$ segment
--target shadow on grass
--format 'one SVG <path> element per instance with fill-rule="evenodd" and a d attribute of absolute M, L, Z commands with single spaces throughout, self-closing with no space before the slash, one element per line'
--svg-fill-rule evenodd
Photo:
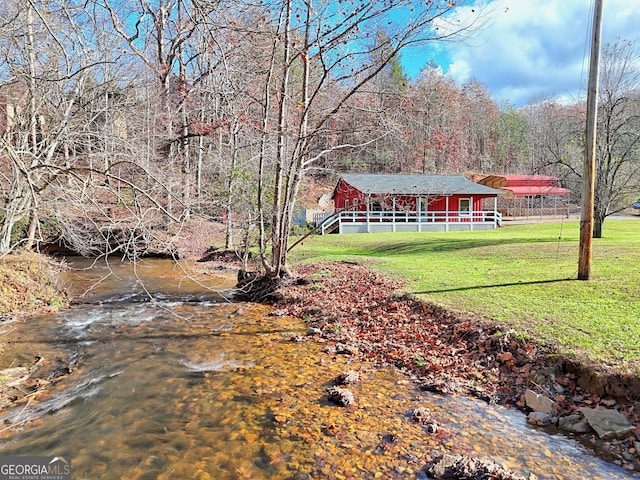
<path fill-rule="evenodd" d="M 419 242 L 412 242 L 408 241 L 400 243 L 394 243 L 367 248 L 366 246 L 360 246 L 361 249 L 365 249 L 373 255 L 396 254 L 417 254 L 449 252 L 477 248 L 492 247 L 504 245 L 547 243 L 557 243 L 559 238 L 502 238 L 500 239 L 474 239 L 426 240 Z M 567 240 L 561 240 L 561 244 L 567 242 Z"/>
<path fill-rule="evenodd" d="M 492 288 L 507 287 L 511 286 L 534 285 L 542 284 L 557 283 L 576 280 L 575 278 L 564 278 L 560 279 L 554 279 L 534 281 L 522 281 L 498 284 L 472 286 L 466 287 L 459 287 L 447 289 L 427 290 L 424 291 L 410 292 L 415 295 L 424 294 L 444 293 L 451 292 L 463 291 L 480 290 Z"/>

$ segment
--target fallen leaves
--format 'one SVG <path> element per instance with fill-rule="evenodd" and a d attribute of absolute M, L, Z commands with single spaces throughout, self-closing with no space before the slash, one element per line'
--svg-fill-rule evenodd
<path fill-rule="evenodd" d="M 337 343 L 327 351 L 355 355 L 381 365 L 392 365 L 431 382 L 441 378 L 452 382 L 459 393 L 479 394 L 483 397 L 500 395 L 504 399 L 511 392 L 504 386 L 525 377 L 517 375 L 534 350 L 526 341 L 467 318 L 460 318 L 436 306 L 405 296 L 394 295 L 403 284 L 384 277 L 361 265 L 334 262 L 320 265 L 302 265 L 297 274 L 313 280 L 288 287 L 281 293 L 284 298 L 277 306 L 285 313 L 310 320 L 311 326 L 321 330 L 323 336 Z"/>

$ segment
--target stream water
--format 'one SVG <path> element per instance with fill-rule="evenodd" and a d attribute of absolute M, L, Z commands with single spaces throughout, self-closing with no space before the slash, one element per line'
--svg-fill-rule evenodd
<path fill-rule="evenodd" d="M 13 341 L 2 356 L 19 362 L 38 354 L 48 362 L 60 357 L 71 361 L 74 370 L 36 399 L 1 413 L 5 424 L 1 437 L 0 455 L 63 455 L 71 457 L 74 479 L 321 479 L 426 478 L 422 470 L 428 459 L 444 451 L 489 457 L 520 473 L 533 473 L 541 479 L 632 479 L 635 475 L 598 458 L 571 438 L 550 435 L 529 426 L 520 412 L 494 407 L 473 399 L 439 396 L 419 391 L 393 370 L 376 369 L 366 364 L 351 364 L 349 357 L 327 354 L 321 342 L 294 342 L 291 337 L 304 334 L 306 326 L 298 320 L 270 315 L 267 306 L 232 303 L 214 291 L 231 286 L 227 278 L 204 274 L 193 282 L 176 263 L 163 260 L 144 261 L 137 264 L 98 264 L 85 271 L 86 260 L 70 261 L 73 268 L 64 277 L 83 302 L 55 315 L 44 315 L 11 325 Z M 362 381 L 352 388 L 357 401 L 346 408 L 328 403 L 325 391 L 337 375 L 349 369 L 359 369 Z M 418 406 L 428 407 L 440 428 L 433 434 L 411 419 L 410 412 Z"/>

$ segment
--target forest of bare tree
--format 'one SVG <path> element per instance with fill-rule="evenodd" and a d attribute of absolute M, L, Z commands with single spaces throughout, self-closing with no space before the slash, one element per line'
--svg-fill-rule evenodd
<path fill-rule="evenodd" d="M 273 2 L 186 0 L 56 0 L 20 2 L 0 0 L 0 255 L 45 242 L 60 243 L 82 255 L 139 256 L 154 250 L 172 254 L 171 240 L 184 224 L 195 217 L 218 223 L 226 230 L 226 248 L 257 249 L 265 272 L 276 277 L 287 273 L 288 238 L 301 187 L 310 178 L 330 186 L 340 172 L 389 173 L 555 174 L 565 186 L 578 193 L 582 173 L 585 102 L 566 103 L 551 99 L 521 108 L 499 104 L 479 81 L 457 84 L 432 62 L 411 80 L 401 67 L 404 48 L 464 39 L 483 26 L 492 11 L 477 9 L 476 17 L 454 22 L 456 8 L 469 2 L 436 0 L 417 5 L 408 0 L 377 2 L 320 0 L 316 2 L 292 0 Z M 640 198 L 640 96 L 636 46 L 621 40 L 603 51 L 596 186 L 596 233 L 602 233 L 602 221 Z"/>

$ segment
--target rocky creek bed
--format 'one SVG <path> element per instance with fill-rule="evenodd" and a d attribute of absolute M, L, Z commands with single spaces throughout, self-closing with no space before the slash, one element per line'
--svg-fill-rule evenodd
<path fill-rule="evenodd" d="M 295 276 L 276 283 L 262 283 L 251 276 L 246 277 L 239 294 L 246 299 L 273 304 L 275 316 L 291 315 L 303 319 L 308 325 L 307 334 L 291 338 L 296 342 L 321 340 L 328 352 L 338 356 L 346 355 L 382 366 L 393 366 L 409 376 L 420 389 L 444 394 L 474 396 L 490 403 L 515 407 L 528 413 L 530 422 L 552 434 L 560 433 L 574 438 L 604 458 L 636 473 L 640 471 L 640 381 L 637 377 L 607 372 L 603 366 L 585 364 L 561 355 L 551 347 L 543 347 L 498 325 L 468 314 L 456 314 L 410 297 L 395 294 L 402 285 L 357 264 L 334 262 L 299 266 Z M 74 366 L 47 354 L 46 360 L 36 357 L 22 366 L 4 365 L 0 408 L 37 401 L 38 391 L 73 371 Z M 434 478 L 492 478 L 515 479 L 519 477 L 484 459 L 445 455 L 433 458 L 429 470 Z M 349 393 L 351 372 L 346 372 L 327 395 L 333 402 L 348 405 L 357 400 Z M 415 411 L 413 419 L 428 428 L 437 429 L 427 412 Z M 203 264 L 203 269 L 224 269 L 226 264 L 218 262 Z M 8 328 L 3 334 L 4 341 L 12 335 Z"/>
<path fill-rule="evenodd" d="M 295 278 L 285 279 L 276 285 L 260 282 L 245 276 L 240 295 L 272 303 L 276 309 L 275 315 L 294 315 L 308 323 L 308 335 L 294 340 L 307 341 L 318 336 L 329 342 L 334 353 L 349 355 L 381 365 L 392 365 L 410 376 L 422 389 L 438 393 L 479 397 L 488 402 L 518 408 L 528 413 L 528 421 L 552 434 L 560 433 L 574 438 L 604 458 L 631 471 L 640 472 L 640 379 L 636 376 L 607 372 L 604 367 L 582 363 L 560 354 L 551 347 L 543 347 L 498 325 L 468 314 L 455 314 L 411 297 L 394 294 L 402 285 L 357 264 L 336 262 L 299 266 Z M 440 472 L 452 472 L 461 465 L 473 465 L 473 461 L 450 458 L 448 467 L 440 463 Z M 481 478 L 468 474 L 442 478 Z M 476 465 L 476 473 L 481 476 L 486 466 Z"/>

